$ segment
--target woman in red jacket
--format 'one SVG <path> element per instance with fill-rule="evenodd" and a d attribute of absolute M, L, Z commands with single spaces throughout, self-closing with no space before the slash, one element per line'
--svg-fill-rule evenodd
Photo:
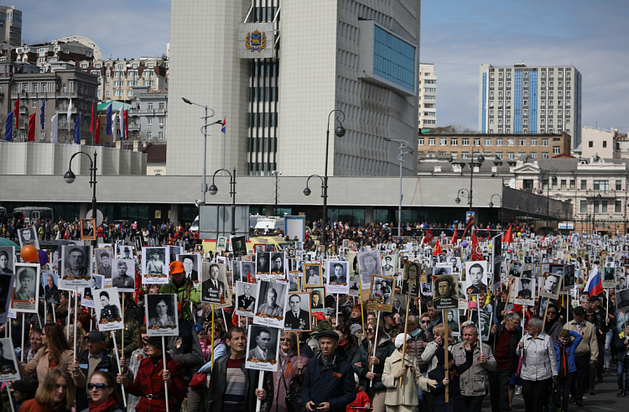
<path fill-rule="evenodd" d="M 143 337 L 144 350 L 148 357 L 142 360 L 134 382 L 129 382 L 125 374 L 118 374 L 116 383 L 123 384 L 129 394 L 142 397 L 135 410 L 159 412 L 166 410 L 166 403 L 164 381 L 168 387 L 169 410 L 173 410 L 174 403 L 173 398 L 181 402 L 187 394 L 180 363 L 172 359 L 169 354 L 166 354 L 166 369 L 163 363 L 161 340 L 157 337 Z"/>

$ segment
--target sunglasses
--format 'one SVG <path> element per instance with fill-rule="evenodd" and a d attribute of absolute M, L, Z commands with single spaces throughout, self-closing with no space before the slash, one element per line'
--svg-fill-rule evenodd
<path fill-rule="evenodd" d="M 94 383 L 89 383 L 88 385 L 88 389 L 91 390 L 95 389 L 100 390 L 102 390 L 106 388 L 110 388 L 108 387 L 110 386 L 102 383 L 92 384 Z"/>
<path fill-rule="evenodd" d="M 291 338 L 281 338 L 280 341 L 283 342 L 290 342 L 291 340 Z"/>
<path fill-rule="evenodd" d="M 421 321 L 422 324 L 429 324 L 432 322 L 430 321 Z"/>
<path fill-rule="evenodd" d="M 374 332 L 374 329 L 367 329 L 368 332 Z"/>
<path fill-rule="evenodd" d="M 554 311 L 548 311 L 547 314 L 549 315 L 553 315 L 557 313 Z"/>

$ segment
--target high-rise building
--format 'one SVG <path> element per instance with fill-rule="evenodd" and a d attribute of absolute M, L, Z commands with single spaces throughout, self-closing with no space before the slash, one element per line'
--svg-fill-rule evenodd
<path fill-rule="evenodd" d="M 22 12 L 16 9 L 15 6 L 0 6 L 0 43 L 7 43 L 14 47 L 20 46 L 21 42 L 22 22 Z"/>
<path fill-rule="evenodd" d="M 410 148 L 417 145 L 420 1 L 389 0 L 377 2 L 362 0 L 275 0 L 212 2 L 201 0 L 172 0 L 171 13 L 168 148 L 168 175 L 199 175 L 203 169 L 203 137 L 200 131 L 203 109 L 185 104 L 181 97 L 216 111 L 210 122 L 226 119 L 225 136 L 218 126 L 208 126 L 208 170 L 236 167 L 239 175 L 268 175 L 280 169 L 284 176 L 296 175 L 323 174 L 326 160 L 326 132 L 329 120 L 329 174 L 347 176 L 359 175 L 374 176 L 395 175 L 399 173 L 398 146 L 386 139 L 408 140 Z M 416 162 L 407 158 L 403 165 L 405 174 L 415 174 Z M 344 137 L 333 136 L 339 119 L 347 131 Z"/>
<path fill-rule="evenodd" d="M 419 125 L 420 129 L 436 129 L 436 114 L 437 92 L 437 78 L 435 72 L 434 64 L 430 63 L 420 63 L 419 78 Z"/>
<path fill-rule="evenodd" d="M 519 134 L 556 133 L 567 132 L 572 138 L 572 151 L 581 145 L 581 95 L 582 81 L 580 72 L 573 66 L 546 66 L 528 67 L 522 64 L 511 66 L 493 66 L 489 64 L 481 64 L 479 80 L 479 130 L 483 133 L 510 133 Z"/>

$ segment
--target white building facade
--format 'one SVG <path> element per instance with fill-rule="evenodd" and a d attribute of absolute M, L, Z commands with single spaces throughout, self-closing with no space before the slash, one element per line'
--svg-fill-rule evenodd
<path fill-rule="evenodd" d="M 437 79 L 434 64 L 428 63 L 420 63 L 419 78 L 419 125 L 420 129 L 435 129 L 437 117 L 436 109 L 437 99 Z"/>
<path fill-rule="evenodd" d="M 385 176 L 399 174 L 398 147 L 385 139 L 407 140 L 412 148 L 417 145 L 420 1 L 399 0 L 376 2 L 361 0 L 269 0 L 217 2 L 172 0 L 171 8 L 170 64 L 173 72 L 169 82 L 169 119 L 167 160 L 169 175 L 197 175 L 203 168 L 202 108 L 185 104 L 182 97 L 216 112 L 209 122 L 226 119 L 225 135 L 218 125 L 208 127 L 207 165 L 210 172 L 224 166 L 230 170 L 236 168 L 239 175 L 268 175 L 280 169 L 284 176 L 324 173 L 326 154 L 326 129 L 330 126 L 328 175 L 355 176 Z M 403 165 L 405 175 L 416 173 L 416 162 L 406 160 Z M 347 132 L 343 137 L 334 137 L 334 129 L 340 119 Z"/>

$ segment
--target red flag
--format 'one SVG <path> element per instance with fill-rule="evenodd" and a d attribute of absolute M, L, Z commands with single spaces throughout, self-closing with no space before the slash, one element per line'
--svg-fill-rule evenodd
<path fill-rule="evenodd" d="M 455 227 L 453 234 L 452 239 L 450 244 L 452 245 L 456 245 L 457 241 L 457 230 Z"/>
<path fill-rule="evenodd" d="M 511 223 L 507 231 L 503 237 L 502 240 L 502 242 L 510 244 L 513 243 L 513 237 L 512 226 Z"/>
<path fill-rule="evenodd" d="M 424 236 L 422 240 L 422 244 L 427 244 L 431 242 L 434 236 L 431 230 L 429 229 L 425 236 Z"/>
<path fill-rule="evenodd" d="M 91 119 L 90 130 L 90 134 L 93 134 L 94 132 L 94 128 L 95 124 L 94 121 L 94 117 L 95 105 L 93 101 L 91 111 Z"/>
<path fill-rule="evenodd" d="M 125 124 L 126 138 L 128 141 L 129 135 L 128 124 L 128 110 L 126 110 L 124 115 L 125 119 Z"/>
<path fill-rule="evenodd" d="M 96 122 L 95 128 L 96 127 L 95 131 L 94 140 L 95 144 L 99 144 L 100 142 L 100 116 L 97 117 Z"/>
<path fill-rule="evenodd" d="M 34 113 L 29 116 L 28 131 L 28 139 L 26 140 L 30 141 L 28 142 L 35 141 L 35 113 Z"/>
<path fill-rule="evenodd" d="M 435 247 L 433 251 L 433 256 L 438 256 L 438 255 L 443 253 L 441 246 L 439 241 L 437 241 Z"/>
<path fill-rule="evenodd" d="M 19 97 L 18 97 L 15 103 L 14 110 L 14 116 L 16 120 L 16 129 L 19 129 L 19 101 L 20 101 Z"/>
<path fill-rule="evenodd" d="M 472 256 L 472 261 L 479 261 L 484 260 L 484 259 L 481 253 L 479 253 L 478 249 L 478 241 L 476 235 L 475 230 L 472 230 L 472 253 L 471 258 Z"/>

